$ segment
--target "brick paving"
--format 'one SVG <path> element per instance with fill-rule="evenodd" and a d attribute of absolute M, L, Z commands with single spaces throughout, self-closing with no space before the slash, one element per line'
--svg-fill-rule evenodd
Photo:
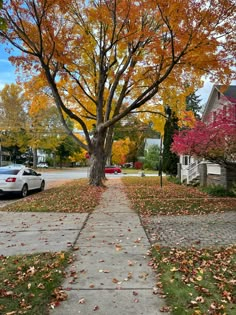
<path fill-rule="evenodd" d="M 196 215 L 164 216 L 157 216 L 143 220 L 144 225 L 148 236 L 152 244 L 158 243 L 162 246 L 179 247 L 189 247 L 193 246 L 198 247 L 207 247 L 214 246 L 218 247 L 236 244 L 236 210 L 231 212 L 203 215 Z"/>

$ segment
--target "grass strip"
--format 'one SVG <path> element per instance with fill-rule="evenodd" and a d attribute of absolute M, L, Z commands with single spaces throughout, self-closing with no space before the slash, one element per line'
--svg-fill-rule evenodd
<path fill-rule="evenodd" d="M 63 300 L 67 299 L 67 294 L 59 287 L 65 275 L 65 269 L 68 264 L 72 262 L 72 256 L 68 253 L 59 252 L 55 253 L 43 253 L 31 255 L 12 256 L 8 257 L 0 256 L 0 313 L 4 315 L 11 314 L 11 315 L 20 314 L 24 314 L 45 315 L 49 314 L 50 307 L 56 306 Z"/>
<path fill-rule="evenodd" d="M 158 271 L 160 275 L 160 280 L 157 284 L 160 293 L 165 297 L 173 315 L 196 315 L 211 314 L 218 315 L 223 314 L 232 315 L 236 314 L 236 246 L 217 249 L 200 249 L 192 248 L 188 249 L 160 248 L 158 245 L 153 247 L 152 253 L 153 257 L 152 263 L 154 269 Z"/>
<path fill-rule="evenodd" d="M 160 179 L 157 177 L 149 177 L 141 178 L 125 177 L 127 178 L 122 178 L 128 198 L 130 199 L 132 208 L 136 211 L 143 215 L 197 215 L 211 213 L 217 213 L 227 211 L 235 211 L 236 207 L 236 198 L 228 197 L 213 197 L 195 187 L 192 187 L 183 185 L 179 185 L 169 181 L 165 178 L 163 178 L 163 187 L 160 186 Z"/>
<path fill-rule="evenodd" d="M 4 207 L 1 207 L 0 211 L 9 211 L 40 212 L 65 212 L 69 213 L 73 212 L 80 213 L 87 213 L 93 211 L 95 207 L 99 204 L 100 198 L 105 188 L 95 187 L 89 186 L 87 179 L 81 179 L 79 180 L 75 180 L 58 187 L 49 189 L 37 194 L 32 194 L 24 199 Z"/>

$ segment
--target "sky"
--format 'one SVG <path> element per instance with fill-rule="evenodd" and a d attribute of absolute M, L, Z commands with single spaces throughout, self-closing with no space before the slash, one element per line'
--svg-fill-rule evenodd
<path fill-rule="evenodd" d="M 15 83 L 15 70 L 8 59 L 9 55 L 5 52 L 3 45 L 0 44 L 0 91 L 4 86 L 6 84 Z"/>
<path fill-rule="evenodd" d="M 8 54 L 4 49 L 4 46 L 0 44 L 0 91 L 4 86 L 6 84 L 15 83 L 16 79 L 15 68 L 13 67 L 8 59 L 9 55 Z M 199 89 L 196 94 L 200 96 L 201 100 L 201 105 L 205 105 L 210 94 L 213 84 L 206 80 L 204 84 L 203 88 Z"/>

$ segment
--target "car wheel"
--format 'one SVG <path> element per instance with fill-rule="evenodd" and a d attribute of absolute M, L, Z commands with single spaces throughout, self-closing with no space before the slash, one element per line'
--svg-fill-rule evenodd
<path fill-rule="evenodd" d="M 40 191 L 44 191 L 45 187 L 45 181 L 43 181 L 41 182 Z"/>
<path fill-rule="evenodd" d="M 27 196 L 28 192 L 28 187 L 25 183 L 23 187 L 22 186 L 21 195 L 22 199 L 23 198 Z"/>
<path fill-rule="evenodd" d="M 114 174 L 118 174 L 117 170 L 116 172 L 115 170 Z"/>

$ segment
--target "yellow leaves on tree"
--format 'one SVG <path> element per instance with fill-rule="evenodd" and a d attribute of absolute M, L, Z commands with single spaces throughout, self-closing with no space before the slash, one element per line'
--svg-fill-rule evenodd
<path fill-rule="evenodd" d="M 24 108 L 26 104 L 26 100 L 24 96 L 23 91 L 19 85 L 15 84 L 7 84 L 0 92 L 0 122 L 1 142 L 2 146 L 8 147 L 17 145 L 22 152 L 26 149 L 27 145 L 27 137 L 26 130 L 29 123 L 28 117 L 26 112 Z"/>
<path fill-rule="evenodd" d="M 122 139 L 114 142 L 113 144 L 112 151 L 112 160 L 113 164 L 115 164 L 120 165 L 125 163 L 126 161 L 127 163 L 127 156 L 132 149 L 132 148 L 134 145 L 134 143 L 128 138 L 124 139 Z"/>
<path fill-rule="evenodd" d="M 86 157 L 86 151 L 82 149 L 81 152 L 75 152 L 73 155 L 69 156 L 69 160 L 74 163 L 79 163 L 81 165 L 86 165 L 87 158 Z"/>
<path fill-rule="evenodd" d="M 3 132 L 4 130 L 11 131 L 19 131 L 20 129 L 25 127 L 26 121 L 26 113 L 22 110 L 25 103 L 25 99 L 23 93 L 23 91 L 19 85 L 15 84 L 7 84 L 0 92 L 0 99 L 1 103 L 0 104 L 1 112 L 0 127 Z"/>

